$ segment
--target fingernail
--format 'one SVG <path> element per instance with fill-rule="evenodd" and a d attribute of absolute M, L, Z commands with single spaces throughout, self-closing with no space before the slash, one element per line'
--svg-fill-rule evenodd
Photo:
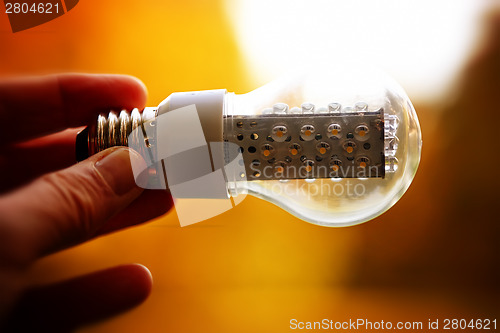
<path fill-rule="evenodd" d="M 132 163 L 144 163 L 138 154 L 125 148 L 120 148 L 107 155 L 103 158 L 96 162 L 95 167 L 113 191 L 118 195 L 122 195 L 132 190 L 137 188 L 132 169 Z"/>

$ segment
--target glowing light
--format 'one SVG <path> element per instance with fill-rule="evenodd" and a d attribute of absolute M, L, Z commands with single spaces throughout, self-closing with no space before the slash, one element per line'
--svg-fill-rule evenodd
<path fill-rule="evenodd" d="M 470 51 L 479 31 L 479 21 L 483 13 L 491 3 L 485 0 L 423 0 L 419 1 L 387 0 L 374 1 L 370 0 L 319 0 L 301 1 L 279 0 L 226 0 L 226 9 L 234 27 L 241 50 L 250 68 L 248 72 L 259 82 L 266 82 L 299 65 L 323 61 L 332 62 L 353 59 L 379 66 L 401 83 L 411 96 L 418 98 L 438 98 L 447 88 Z"/>

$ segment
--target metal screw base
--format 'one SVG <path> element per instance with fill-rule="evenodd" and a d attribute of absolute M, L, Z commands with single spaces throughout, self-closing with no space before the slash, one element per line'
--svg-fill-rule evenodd
<path fill-rule="evenodd" d="M 76 144 L 76 155 L 77 161 L 83 160 L 99 152 L 111 147 L 118 146 L 128 146 L 128 138 L 131 132 L 140 126 L 145 122 L 156 117 L 156 108 L 146 108 L 141 112 L 136 108 L 130 112 L 126 110 L 122 110 L 119 115 L 114 111 L 110 111 L 107 116 L 103 114 L 99 115 L 96 124 L 87 127 L 77 135 Z"/>

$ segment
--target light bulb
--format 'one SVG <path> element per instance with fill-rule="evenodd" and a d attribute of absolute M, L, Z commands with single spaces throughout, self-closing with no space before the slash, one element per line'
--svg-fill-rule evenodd
<path fill-rule="evenodd" d="M 249 93 L 240 95 L 221 90 L 173 93 L 156 108 L 147 108 L 140 114 L 138 110 L 99 117 L 98 123 L 79 135 L 77 149 L 80 159 L 114 145 L 130 145 L 152 160 L 149 164 L 156 164 L 146 187 L 159 182 L 165 187 L 172 186 L 170 170 L 177 170 L 176 180 L 189 181 L 234 162 L 237 152 L 242 158 L 234 168 L 225 168 L 223 189 L 211 193 L 202 188 L 194 189 L 186 197 L 226 198 L 249 194 L 273 203 L 305 221 L 324 226 L 346 226 L 365 222 L 379 215 L 394 205 L 409 187 L 419 164 L 421 148 L 421 134 L 417 116 L 407 95 L 397 83 L 379 71 L 358 66 L 349 68 L 312 70 L 283 77 Z M 225 142 L 211 148 L 205 157 L 203 147 L 191 139 L 197 136 L 188 121 L 174 126 L 168 121 L 162 122 L 161 117 L 186 106 L 195 106 L 206 143 Z M 213 167 L 209 170 L 163 161 L 157 150 L 165 142 L 175 156 L 190 148 L 192 157 L 183 160 L 195 165 L 204 158 L 209 158 Z M 228 149 L 229 145 L 236 147 L 238 152 Z"/>

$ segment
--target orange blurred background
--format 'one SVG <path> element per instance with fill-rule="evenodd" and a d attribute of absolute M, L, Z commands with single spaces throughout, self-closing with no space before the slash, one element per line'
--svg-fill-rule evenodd
<path fill-rule="evenodd" d="M 144 304 L 122 315 L 84 328 L 81 332 L 289 332 L 289 320 L 312 321 L 327 318 L 340 321 L 362 318 L 378 321 L 425 321 L 429 318 L 491 318 L 500 313 L 500 225 L 494 207 L 498 204 L 497 191 L 500 185 L 497 175 L 500 160 L 496 143 L 500 108 L 497 99 L 500 87 L 500 11 L 489 10 L 483 16 L 483 33 L 477 36 L 468 60 L 456 74 L 452 92 L 440 99 L 413 101 L 421 122 L 424 144 L 421 166 L 409 190 L 393 208 L 371 222 L 349 228 L 325 228 L 303 222 L 269 203 L 250 197 L 230 211 L 199 224 L 183 228 L 179 227 L 175 211 L 147 224 L 98 239 L 39 261 L 28 273 L 34 283 L 52 282 L 123 263 L 137 262 L 146 265 L 154 276 L 153 294 Z M 131 74 L 143 80 L 149 91 L 148 105 L 155 106 L 172 92 L 222 88 L 242 94 L 264 83 L 249 69 L 226 1 L 97 1 L 85 0 L 66 15 L 36 28 L 12 34 L 5 13 L 0 13 L 0 75 L 42 74 L 64 71 Z"/>

